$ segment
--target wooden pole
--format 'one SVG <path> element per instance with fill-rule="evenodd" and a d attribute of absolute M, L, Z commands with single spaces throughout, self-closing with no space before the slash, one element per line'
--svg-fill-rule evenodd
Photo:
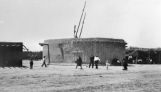
<path fill-rule="evenodd" d="M 84 4 L 84 5 L 81 16 L 79 22 L 76 33 L 76 38 L 79 38 L 77 36 L 79 29 L 82 18 L 86 5 L 86 0 Z"/>
<path fill-rule="evenodd" d="M 48 57 L 49 61 L 48 66 L 50 63 L 50 55 L 49 48 L 49 44 L 47 45 L 48 49 Z"/>
<path fill-rule="evenodd" d="M 81 36 L 82 32 L 85 19 L 86 15 L 86 14 L 85 12 L 84 18 L 82 24 L 81 31 L 79 35 L 79 39 Z"/>

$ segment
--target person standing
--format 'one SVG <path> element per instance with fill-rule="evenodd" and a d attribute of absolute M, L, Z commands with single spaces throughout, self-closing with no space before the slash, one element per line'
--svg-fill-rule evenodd
<path fill-rule="evenodd" d="M 31 58 L 30 63 L 30 69 L 33 69 L 33 60 Z"/>
<path fill-rule="evenodd" d="M 106 60 L 106 68 L 108 71 L 108 66 L 110 65 L 108 60 Z"/>
<path fill-rule="evenodd" d="M 95 64 L 96 68 L 97 70 L 98 68 L 98 63 L 100 62 L 100 58 L 97 56 L 95 56 L 94 59 Z"/>
<path fill-rule="evenodd" d="M 89 69 L 92 64 L 92 69 L 94 66 L 94 56 L 91 56 L 90 58 Z"/>
<path fill-rule="evenodd" d="M 46 62 L 46 57 L 44 55 L 43 60 L 43 64 L 40 66 L 43 67 L 43 66 L 47 67 Z"/>

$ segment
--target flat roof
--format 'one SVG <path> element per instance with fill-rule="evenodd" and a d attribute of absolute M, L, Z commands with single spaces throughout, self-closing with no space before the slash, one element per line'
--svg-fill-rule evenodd
<path fill-rule="evenodd" d="M 89 41 L 102 42 L 111 42 L 122 43 L 126 44 L 126 43 L 123 39 L 119 39 L 107 38 L 67 38 L 65 39 L 50 39 L 43 41 L 46 42 L 54 42 L 52 41 L 56 42 L 60 42 L 71 41 L 81 41 L 79 42 L 84 41 Z"/>
<path fill-rule="evenodd" d="M 23 43 L 21 42 L 0 42 L 0 47 L 18 47 L 23 45 Z"/>

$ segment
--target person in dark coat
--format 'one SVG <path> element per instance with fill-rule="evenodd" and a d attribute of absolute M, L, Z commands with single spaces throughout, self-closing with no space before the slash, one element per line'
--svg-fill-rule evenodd
<path fill-rule="evenodd" d="M 76 70 L 79 65 L 82 70 L 82 60 L 80 56 L 79 57 L 76 61 Z"/>
<path fill-rule="evenodd" d="M 33 69 L 33 60 L 31 58 L 30 63 L 30 69 Z"/>
<path fill-rule="evenodd" d="M 123 70 L 127 70 L 128 68 L 127 69 L 128 63 L 128 58 L 124 58 L 123 61 Z"/>
<path fill-rule="evenodd" d="M 92 64 L 92 69 L 94 66 L 94 56 L 91 56 L 90 58 L 89 69 Z"/>

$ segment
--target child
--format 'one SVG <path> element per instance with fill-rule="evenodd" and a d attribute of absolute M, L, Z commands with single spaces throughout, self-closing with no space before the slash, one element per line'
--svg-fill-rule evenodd
<path fill-rule="evenodd" d="M 106 62 L 106 68 L 108 71 L 108 66 L 110 65 L 107 59 Z"/>

